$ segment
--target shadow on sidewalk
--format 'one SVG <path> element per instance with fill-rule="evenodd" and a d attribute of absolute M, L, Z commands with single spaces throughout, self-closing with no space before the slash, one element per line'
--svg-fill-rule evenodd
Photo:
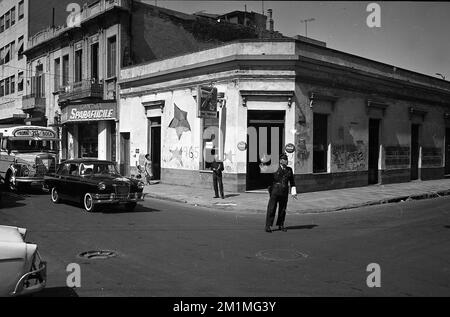
<path fill-rule="evenodd" d="M 229 195 L 224 195 L 225 198 L 236 197 L 237 196 L 241 196 L 238 194 L 227 194 Z"/>
<path fill-rule="evenodd" d="M 300 229 L 312 229 L 318 226 L 319 225 L 300 225 L 298 226 L 287 226 L 286 229 L 295 229 L 293 230 Z"/>

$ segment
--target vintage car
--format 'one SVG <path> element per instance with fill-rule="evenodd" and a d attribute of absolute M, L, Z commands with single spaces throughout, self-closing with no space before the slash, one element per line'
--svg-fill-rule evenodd
<path fill-rule="evenodd" d="M 34 293 L 43 289 L 46 284 L 46 262 L 42 261 L 36 244 L 29 243 L 25 243 L 26 229 L 16 227 L 4 226 L 0 226 L 0 297 L 24 295 Z"/>
<path fill-rule="evenodd" d="M 114 162 L 110 161 L 84 158 L 80 159 L 67 160 L 61 164 L 54 175 L 45 175 L 44 187 L 51 192 L 51 199 L 53 203 L 58 203 L 62 200 L 68 200 L 81 203 L 86 211 L 93 212 L 100 206 L 108 204 L 117 204 L 124 203 L 127 210 L 132 211 L 136 206 L 138 201 L 142 201 L 144 197 L 143 191 L 144 183 L 138 180 L 123 177 L 119 173 Z"/>

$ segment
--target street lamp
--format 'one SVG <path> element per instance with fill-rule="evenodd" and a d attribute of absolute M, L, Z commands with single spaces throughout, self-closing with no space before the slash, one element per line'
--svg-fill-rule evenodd
<path fill-rule="evenodd" d="M 439 76 L 444 80 L 445 80 L 445 76 L 440 73 L 434 73 Z"/>
<path fill-rule="evenodd" d="M 307 23 L 315 20 L 315 18 L 310 18 L 308 19 L 300 20 L 301 23 L 305 23 L 305 37 L 307 37 Z"/>

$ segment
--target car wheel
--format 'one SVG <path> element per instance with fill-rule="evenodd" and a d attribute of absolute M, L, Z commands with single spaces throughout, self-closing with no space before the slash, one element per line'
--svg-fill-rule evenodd
<path fill-rule="evenodd" d="M 84 196 L 83 200 L 83 204 L 84 208 L 87 212 L 94 212 L 96 208 L 95 204 L 94 204 L 92 195 L 88 193 L 87 192 Z"/>
<path fill-rule="evenodd" d="M 58 191 L 56 187 L 53 187 L 51 191 L 51 199 L 53 203 L 57 204 L 61 202 L 61 201 Z"/>
<path fill-rule="evenodd" d="M 131 203 L 127 203 L 125 206 L 126 210 L 129 211 L 134 211 L 134 210 L 137 205 L 137 203 L 133 202 Z"/>

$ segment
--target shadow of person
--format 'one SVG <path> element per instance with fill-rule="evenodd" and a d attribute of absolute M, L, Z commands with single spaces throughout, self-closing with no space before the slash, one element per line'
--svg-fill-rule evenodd
<path fill-rule="evenodd" d="M 31 297 L 79 297 L 78 295 L 73 288 L 65 287 L 51 287 L 49 288 L 44 288 L 42 291 L 29 295 Z"/>
<path fill-rule="evenodd" d="M 446 227 L 444 228 L 450 229 L 450 225 L 447 225 L 443 227 Z"/>
<path fill-rule="evenodd" d="M 162 210 L 147 207 L 138 204 L 135 208 L 135 209 L 131 211 L 127 210 L 125 206 L 124 205 L 114 206 L 104 206 L 100 207 L 98 211 L 102 213 L 112 213 L 116 214 L 125 213 L 133 213 L 154 212 L 159 212 Z"/>
<path fill-rule="evenodd" d="M 302 229 L 312 229 L 318 226 L 319 225 L 300 225 L 296 226 L 290 226 L 284 227 L 289 230 L 290 229 L 295 229 L 293 230 Z"/>
<path fill-rule="evenodd" d="M 223 197 L 226 198 L 227 198 L 239 196 L 239 194 L 228 194 Z"/>

